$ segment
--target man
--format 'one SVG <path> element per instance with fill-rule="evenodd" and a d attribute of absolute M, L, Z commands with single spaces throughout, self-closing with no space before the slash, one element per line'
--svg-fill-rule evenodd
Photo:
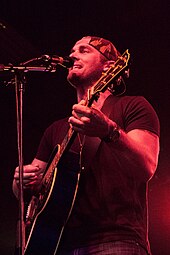
<path fill-rule="evenodd" d="M 76 139 L 71 148 L 72 152 L 81 152 L 81 165 L 82 171 L 76 199 L 72 212 L 64 230 L 60 246 L 60 254 L 89 254 L 142 255 L 150 254 L 147 232 L 147 183 L 153 175 L 157 166 L 159 150 L 159 122 L 156 114 L 152 107 L 143 97 L 131 96 L 115 96 L 108 90 L 100 94 L 99 100 L 93 102 L 91 107 L 86 107 L 87 90 L 93 86 L 110 65 L 114 64 L 120 54 L 116 49 L 111 42 L 102 38 L 87 36 L 78 41 L 72 49 L 70 56 L 74 61 L 73 67 L 69 69 L 68 76 L 68 81 L 76 88 L 77 92 L 78 104 L 73 105 L 72 114 L 67 123 L 65 120 L 58 121 L 51 125 L 46 131 L 42 139 L 36 156 L 30 165 L 24 166 L 24 175 L 23 180 L 24 186 L 24 190 L 34 190 L 38 189 L 42 174 L 47 165 L 47 161 L 55 145 L 61 143 L 64 137 L 63 130 L 67 130 L 71 126 L 78 134 Z M 18 178 L 19 180 L 18 168 L 16 168 L 13 185 L 14 192 L 18 197 Z"/>

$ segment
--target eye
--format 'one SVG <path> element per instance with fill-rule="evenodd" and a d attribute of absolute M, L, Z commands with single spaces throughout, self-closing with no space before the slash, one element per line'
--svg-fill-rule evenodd
<path fill-rule="evenodd" d="M 83 46 L 81 47 L 80 48 L 80 53 L 89 53 L 89 49 Z"/>

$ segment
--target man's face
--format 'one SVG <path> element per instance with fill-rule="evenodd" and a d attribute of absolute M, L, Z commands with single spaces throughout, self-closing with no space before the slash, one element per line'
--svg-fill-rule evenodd
<path fill-rule="evenodd" d="M 76 43 L 72 49 L 70 56 L 74 59 L 74 63 L 73 67 L 69 68 L 69 70 L 67 78 L 68 80 L 73 86 L 78 87 L 79 85 L 82 86 L 83 84 L 92 85 L 100 78 L 104 67 L 103 61 L 101 59 L 103 58 L 100 52 L 99 52 L 93 47 L 88 44 L 89 40 L 89 38 L 83 38 Z"/>

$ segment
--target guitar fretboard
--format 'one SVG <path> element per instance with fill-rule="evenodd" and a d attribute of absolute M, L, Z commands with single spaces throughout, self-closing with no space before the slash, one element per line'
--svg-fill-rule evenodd
<path fill-rule="evenodd" d="M 69 149 L 76 136 L 76 132 L 70 127 L 68 131 L 61 144 L 62 145 L 58 145 L 58 150 L 49 166 L 49 167 L 44 176 L 42 180 L 42 182 L 44 185 L 48 184 L 50 180 L 54 170 L 63 154 Z"/>

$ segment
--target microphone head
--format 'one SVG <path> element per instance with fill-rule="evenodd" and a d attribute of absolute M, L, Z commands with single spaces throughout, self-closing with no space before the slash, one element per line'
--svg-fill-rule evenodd
<path fill-rule="evenodd" d="M 63 56 L 63 61 L 62 65 L 66 67 L 67 68 L 69 68 L 73 66 L 74 65 L 74 61 L 73 58 L 69 57 L 70 56 L 65 56 L 64 58 Z"/>
<path fill-rule="evenodd" d="M 42 55 L 40 59 L 48 64 L 51 63 L 49 64 L 54 64 L 54 65 L 58 64 L 61 65 L 66 68 L 69 68 L 73 66 L 74 62 L 73 58 L 69 57 L 70 56 L 61 57 L 57 55 Z"/>

